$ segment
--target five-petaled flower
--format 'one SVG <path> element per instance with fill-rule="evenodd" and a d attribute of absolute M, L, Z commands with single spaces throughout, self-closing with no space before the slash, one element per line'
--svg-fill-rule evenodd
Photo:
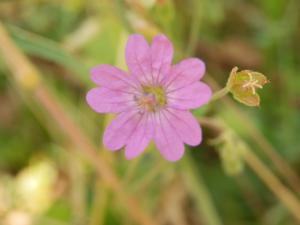
<path fill-rule="evenodd" d="M 188 58 L 175 65 L 171 66 L 173 55 L 173 47 L 171 42 L 163 35 L 159 35 L 154 38 L 150 47 L 144 37 L 138 34 L 134 34 L 129 37 L 126 48 L 126 58 L 129 74 L 115 67 L 108 65 L 101 65 L 97 66 L 91 70 L 91 78 L 96 84 L 100 86 L 89 91 L 86 98 L 89 105 L 98 113 L 116 113 L 117 117 L 112 122 L 105 130 L 103 140 L 105 146 L 112 151 L 118 150 L 125 146 L 125 155 L 127 159 L 131 159 L 143 152 L 152 139 L 156 146 L 164 158 L 170 161 L 175 161 L 180 159 L 184 153 L 184 143 L 193 146 L 199 145 L 202 140 L 202 133 L 199 124 L 192 114 L 187 110 L 198 108 L 209 101 L 212 93 L 210 87 L 199 81 L 203 76 L 205 72 L 205 66 L 203 62 L 196 58 Z"/>

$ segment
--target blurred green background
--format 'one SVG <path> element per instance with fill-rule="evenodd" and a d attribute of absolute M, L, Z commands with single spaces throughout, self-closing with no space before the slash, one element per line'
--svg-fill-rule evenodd
<path fill-rule="evenodd" d="M 117 174 L 127 193 L 136 197 L 143 210 L 158 224 L 173 225 L 289 225 L 298 224 L 295 219 L 251 169 L 244 165 L 241 158 L 228 159 L 227 155 L 239 153 L 236 141 L 245 143 L 284 184 L 297 193 L 299 183 L 294 178 L 294 189 L 285 178 L 285 167 L 279 174 L 271 154 L 281 155 L 280 167 L 282 162 L 292 168 L 296 174 L 300 173 L 300 17 L 300 0 L 123 0 L 0 0 L 0 18 L 15 43 L 41 72 L 43 82 L 54 94 L 64 109 L 96 145 L 101 155 Z M 175 164 L 165 162 L 152 146 L 140 157 L 132 161 L 125 161 L 122 150 L 115 154 L 102 149 L 101 140 L 103 128 L 111 118 L 96 114 L 86 105 L 85 98 L 86 91 L 93 86 L 89 79 L 88 69 L 96 64 L 109 63 L 125 69 L 124 48 L 128 35 L 137 32 L 143 34 L 150 40 L 156 33 L 164 33 L 173 41 L 175 49 L 175 63 L 187 56 L 195 56 L 205 60 L 207 67 L 206 79 L 216 90 L 224 86 L 230 71 L 234 66 L 244 69 L 256 70 L 265 74 L 271 82 L 260 91 L 262 102 L 259 108 L 249 108 L 228 98 L 193 112 L 199 117 L 222 120 L 230 132 L 228 143 L 221 145 L 211 145 L 210 138 L 215 135 L 210 126 L 203 125 L 205 140 L 203 144 L 187 152 L 185 159 Z M 82 225 L 94 225 L 137 224 L 126 211 L 126 206 L 102 179 L 97 177 L 95 169 L 77 153 L 76 147 L 64 140 L 58 127 L 53 120 L 33 98 L 31 92 L 18 87 L 0 54 L 0 224 L 9 225 Z M 235 165 L 230 173 L 231 163 Z"/>

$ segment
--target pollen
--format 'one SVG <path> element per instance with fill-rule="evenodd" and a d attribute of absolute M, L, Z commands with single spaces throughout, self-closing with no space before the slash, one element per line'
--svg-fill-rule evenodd
<path fill-rule="evenodd" d="M 163 107 L 167 104 L 167 100 L 165 90 L 160 86 L 143 86 L 142 89 L 142 95 L 138 97 L 136 97 L 136 101 L 140 108 L 146 109 L 147 111 L 154 112 Z"/>
<path fill-rule="evenodd" d="M 167 102 L 165 90 L 160 86 L 145 86 L 144 85 L 143 90 L 145 94 L 153 95 L 155 99 L 157 105 L 161 106 L 165 106 Z"/>

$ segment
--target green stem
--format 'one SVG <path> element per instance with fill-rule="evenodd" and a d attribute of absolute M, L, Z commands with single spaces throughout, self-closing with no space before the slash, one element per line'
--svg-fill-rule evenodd
<path fill-rule="evenodd" d="M 229 90 L 226 85 L 225 87 L 218 91 L 214 93 L 212 97 L 211 102 L 220 99 L 229 93 Z"/>

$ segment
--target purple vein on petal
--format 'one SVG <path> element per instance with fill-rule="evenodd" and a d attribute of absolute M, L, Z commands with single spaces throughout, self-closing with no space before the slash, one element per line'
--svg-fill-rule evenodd
<path fill-rule="evenodd" d="M 181 141 L 181 138 L 177 131 L 176 127 L 173 126 L 173 124 L 165 114 L 165 113 L 163 110 L 161 113 L 168 122 L 173 129 L 174 129 L 174 133 L 176 133 L 178 137 L 178 139 L 179 137 Z"/>
<path fill-rule="evenodd" d="M 190 117 L 191 115 L 189 111 L 181 110 L 182 118 L 177 116 L 175 113 L 170 113 L 172 112 L 168 111 L 170 114 L 169 113 L 170 119 L 165 113 L 164 115 L 171 125 L 173 127 L 174 131 L 184 143 L 185 143 L 192 146 L 196 146 L 200 144 L 202 138 L 201 137 L 201 130 L 199 124 L 193 119 L 195 118 Z M 186 120 L 182 119 L 183 118 L 187 119 Z M 171 122 L 174 121 L 173 123 Z M 194 127 L 192 126 L 195 125 Z"/>
<path fill-rule="evenodd" d="M 144 114 L 142 115 L 140 115 L 140 117 L 138 121 L 137 123 L 136 121 L 136 124 L 134 128 L 130 133 L 128 136 L 128 139 L 131 137 L 136 130 L 138 126 L 142 120 L 144 116 Z"/>
<path fill-rule="evenodd" d="M 115 78 L 120 80 L 127 84 L 129 84 L 127 85 L 135 89 L 137 88 L 134 84 L 125 79 L 122 79 L 122 76 L 116 75 L 113 73 L 109 71 L 103 70 L 102 72 L 107 74 L 108 75 L 112 76 L 110 77 L 115 77 Z M 99 67 L 95 67 L 91 69 L 91 78 L 95 83 L 99 83 L 94 81 L 96 80 L 92 77 L 95 77 L 96 71 L 96 69 Z M 105 85 L 106 88 L 110 88 L 108 87 Z M 130 76 L 129 74 L 128 76 Z"/>
<path fill-rule="evenodd" d="M 140 61 L 139 62 L 136 51 L 134 51 L 134 55 L 135 61 L 138 65 L 146 81 L 149 82 L 147 79 L 147 77 L 144 70 L 142 66 L 142 63 L 144 63 L 148 60 L 147 59 L 146 57 L 143 62 L 142 60 Z M 142 85 L 141 81 L 140 80 L 137 76 L 136 74 L 136 79 L 137 79 L 140 85 Z"/>
<path fill-rule="evenodd" d="M 179 120 L 186 124 L 189 128 L 193 128 L 187 123 L 185 123 L 187 122 L 181 119 L 181 118 L 176 115 L 176 113 L 173 113 L 170 109 L 166 108 L 165 110 L 167 111 Z M 183 112 L 188 110 L 177 109 L 179 110 L 177 111 L 183 111 Z"/>
<path fill-rule="evenodd" d="M 127 156 L 126 157 L 132 158 L 136 157 L 132 157 L 132 152 L 131 155 L 130 157 L 128 154 L 130 154 L 130 150 L 132 151 L 132 149 L 130 149 L 127 148 L 131 140 L 130 139 L 137 133 L 135 133 L 137 129 L 142 128 L 141 131 L 140 135 L 138 135 L 138 139 L 134 140 L 135 141 L 134 145 L 142 147 L 143 148 L 135 150 L 137 151 L 141 151 L 135 156 L 139 155 L 138 154 L 143 152 L 145 148 L 146 147 L 141 145 L 143 145 L 142 141 L 146 138 L 148 138 L 147 142 L 149 142 L 150 138 L 151 137 L 146 137 L 146 132 L 148 119 L 150 118 L 149 114 L 144 114 L 141 119 L 137 125 L 135 129 L 128 138 L 129 142 L 126 143 L 126 150 L 125 148 L 126 153 L 125 153 Z M 144 121 L 144 125 L 143 123 Z M 140 126 L 142 127 L 139 127 Z"/>
<path fill-rule="evenodd" d="M 122 123 L 118 123 L 118 129 L 120 129 L 126 125 L 137 115 L 135 111 L 134 113 L 134 109 L 132 115 L 128 116 L 128 118 Z M 123 144 L 123 147 L 126 143 L 126 140 Z M 120 116 L 121 113 L 117 114 Z M 112 123 L 114 122 L 113 120 Z M 110 127 L 106 128 L 107 129 Z M 123 113 L 125 113 L 124 111 Z M 116 148 L 115 150 L 117 150 Z"/>
<path fill-rule="evenodd" d="M 167 138 L 164 128 L 161 116 L 162 116 L 163 112 L 164 111 L 160 111 L 158 114 L 160 123 L 160 128 L 161 126 L 162 133 L 164 136 L 164 137 L 168 144 L 168 146 L 171 146 L 170 140 Z M 168 149 L 170 150 L 172 155 L 176 155 L 176 153 L 173 148 Z M 168 124 L 171 126 L 172 126 L 170 123 Z M 169 122 L 168 119 L 167 122 Z M 177 136 L 178 136 L 178 135 L 176 132 Z"/>
<path fill-rule="evenodd" d="M 163 64 L 164 64 L 162 60 L 162 63 L 160 64 L 160 68 L 159 68 L 155 83 L 155 84 L 159 84 L 160 82 L 159 83 L 159 78 Z M 166 48 L 164 48 L 163 51 L 164 54 L 161 55 L 164 55 L 165 54 L 166 50 Z M 151 63 L 151 68 L 152 66 L 152 61 Z"/>
<path fill-rule="evenodd" d="M 170 85 L 180 77 L 181 74 L 182 76 L 182 72 L 183 73 L 188 69 L 186 68 L 181 68 L 180 72 L 179 70 L 174 76 L 173 74 L 173 79 L 166 82 L 165 87 L 167 89 L 168 89 Z M 197 80 L 191 80 L 191 82 L 186 84 L 186 85 L 190 85 L 192 83 L 196 81 L 199 81 Z M 197 67 L 199 65 L 194 64 L 194 66 L 190 67 L 189 68 L 189 69 Z M 161 83 L 165 82 L 166 79 L 168 79 L 167 75 L 162 81 Z M 178 64 L 174 66 L 179 66 L 179 64 Z M 174 67 L 173 68 L 174 70 Z"/>
<path fill-rule="evenodd" d="M 153 60 L 152 55 L 150 51 L 150 50 L 149 48 L 150 55 L 149 53 L 150 57 L 150 74 L 151 72 L 152 85 L 155 85 L 155 79 L 153 75 L 153 71 L 152 62 Z"/>

